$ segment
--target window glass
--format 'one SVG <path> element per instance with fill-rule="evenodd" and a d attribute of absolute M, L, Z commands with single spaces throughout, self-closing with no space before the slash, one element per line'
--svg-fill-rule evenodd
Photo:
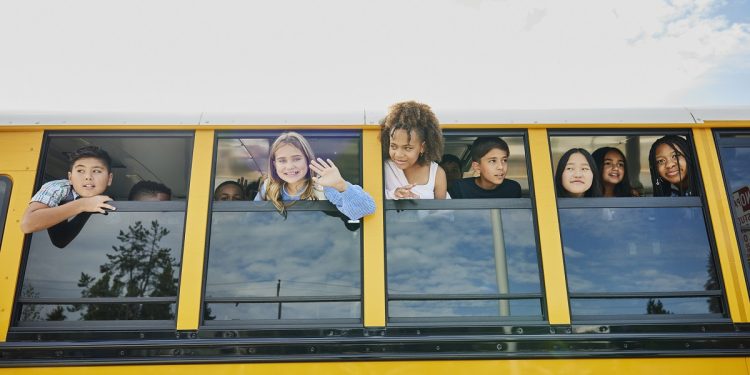
<path fill-rule="evenodd" d="M 747 163 L 750 159 L 750 134 L 746 133 L 734 134 L 722 131 L 719 136 L 721 163 L 728 191 L 729 200 L 734 220 L 739 246 L 746 270 L 750 270 L 750 167 Z"/>
<path fill-rule="evenodd" d="M 254 324 L 294 324 L 328 319 L 339 322 L 361 322 L 361 223 L 349 220 L 326 200 L 297 202 L 289 207 L 286 216 L 281 215 L 270 202 L 233 202 L 219 201 L 217 193 L 211 209 L 211 223 L 203 313 L 204 325 L 219 324 L 223 321 L 243 321 Z M 217 158 L 214 184 L 217 189 L 223 182 L 243 180 L 257 181 L 268 173 L 268 154 L 272 143 L 282 133 L 278 132 L 244 132 L 220 134 L 217 141 Z M 360 134 L 353 131 L 310 131 L 301 133 L 309 143 L 317 158 L 332 159 L 343 178 L 353 184 L 360 184 Z"/>
<path fill-rule="evenodd" d="M 609 133 L 592 136 L 567 136 L 553 132 L 550 141 L 553 164 L 555 169 L 563 153 L 572 148 L 582 148 L 591 153 L 603 146 L 617 149 L 626 161 L 624 166 L 597 171 L 595 176 L 602 185 L 625 177 L 619 170 L 626 170 L 630 176 L 630 185 L 636 193 L 615 197 L 583 198 L 558 198 L 558 210 L 572 318 L 580 321 L 601 316 L 610 321 L 615 316 L 631 319 L 655 318 L 659 315 L 704 315 L 717 318 L 726 316 L 722 289 L 708 230 L 709 224 L 701 198 L 696 196 L 677 197 L 666 195 L 655 197 L 649 165 L 649 152 L 653 144 L 666 135 L 653 133 L 620 135 Z M 686 167 L 680 170 L 678 163 L 669 162 L 667 170 L 683 172 L 697 183 L 699 174 L 696 165 L 691 163 L 693 152 L 689 137 L 685 134 L 676 134 L 688 143 L 684 155 L 675 157 Z M 689 190 L 697 194 L 700 185 L 693 185 Z M 660 181 L 673 177 L 673 172 Z M 605 160 L 616 158 L 612 155 Z"/>
<path fill-rule="evenodd" d="M 2 240 L 4 229 L 5 220 L 6 220 L 8 204 L 10 196 L 11 188 L 11 183 L 10 179 L 5 176 L 0 176 L 0 245 L 2 244 Z"/>
<path fill-rule="evenodd" d="M 192 148 L 192 136 L 187 133 L 155 133 L 121 133 L 52 133 L 47 137 L 43 168 L 44 180 L 67 179 L 69 153 L 83 146 L 96 145 L 107 151 L 112 159 L 113 184 L 103 193 L 114 199 L 111 203 L 117 209 L 106 214 L 82 213 L 49 229 L 33 233 L 26 253 L 15 313 L 16 325 L 20 327 L 62 327 L 74 321 L 105 321 L 88 327 L 118 327 L 122 324 L 107 321 L 158 321 L 173 321 L 175 317 L 183 239 L 187 186 Z M 159 201 L 145 201 L 146 193 L 136 195 L 135 201 L 127 201 L 132 188 L 138 182 L 147 180 L 167 186 L 172 195 L 160 196 Z"/>
<path fill-rule="evenodd" d="M 478 175 L 472 168 L 471 145 L 479 137 L 500 137 L 508 144 L 510 153 L 507 172 L 504 177 L 518 182 L 522 192 L 520 198 L 499 198 L 432 200 L 394 200 L 386 202 L 386 234 L 388 317 L 390 322 L 459 321 L 498 322 L 512 320 L 541 320 L 544 316 L 540 271 L 533 212 L 531 208 L 524 134 L 489 132 L 445 132 L 446 153 L 456 156 L 461 162 L 462 175 L 473 184 Z"/>

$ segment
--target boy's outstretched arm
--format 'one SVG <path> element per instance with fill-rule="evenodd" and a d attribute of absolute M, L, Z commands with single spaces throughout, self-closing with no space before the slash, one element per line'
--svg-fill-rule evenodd
<path fill-rule="evenodd" d="M 21 222 L 21 230 L 25 233 L 31 233 L 46 229 L 67 219 L 83 212 L 95 212 L 104 213 L 106 209 L 114 210 L 116 208 L 106 203 L 112 200 L 109 196 L 98 195 L 92 197 L 82 198 L 54 207 L 38 202 L 31 202 L 24 213 Z"/>

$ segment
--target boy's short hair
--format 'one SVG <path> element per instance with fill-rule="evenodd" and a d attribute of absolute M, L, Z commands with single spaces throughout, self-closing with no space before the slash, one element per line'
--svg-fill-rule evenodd
<path fill-rule="evenodd" d="M 483 156 L 493 149 L 499 149 L 506 152 L 506 154 L 510 155 L 509 148 L 506 142 L 498 137 L 478 137 L 472 144 L 470 150 L 472 161 L 479 162 Z"/>
<path fill-rule="evenodd" d="M 132 201 L 139 197 L 143 195 L 150 196 L 155 196 L 159 193 L 163 193 L 171 197 L 172 193 L 170 188 L 163 184 L 157 182 L 151 181 L 139 181 L 131 188 L 129 193 L 128 200 Z"/>
<path fill-rule="evenodd" d="M 92 146 L 84 146 L 69 154 L 69 158 L 70 162 L 69 167 L 69 171 L 72 171 L 74 165 L 76 161 L 80 159 L 87 158 L 94 158 L 99 160 L 105 164 L 108 172 L 111 172 L 111 159 L 107 152 L 100 148 L 101 147 L 90 145 Z"/>

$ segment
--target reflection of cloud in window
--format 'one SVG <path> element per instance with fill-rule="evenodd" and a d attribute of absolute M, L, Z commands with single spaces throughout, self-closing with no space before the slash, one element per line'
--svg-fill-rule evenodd
<path fill-rule="evenodd" d="M 77 237 L 64 250 L 53 246 L 46 231 L 34 233 L 31 242 L 24 279 L 24 285 L 31 284 L 39 293 L 39 297 L 80 297 L 81 288 L 77 286 L 82 272 L 98 278 L 101 273 L 99 266 L 108 262 L 107 253 L 114 253 L 113 247 L 122 243 L 116 238 L 120 230 L 127 231 L 129 225 L 133 225 L 136 221 L 141 221 L 146 225 L 155 220 L 171 232 L 160 241 L 160 247 L 171 248 L 171 255 L 177 262 L 181 262 L 182 228 L 184 224 L 184 213 L 159 213 L 155 212 L 141 213 L 120 212 L 107 215 L 93 215 Z"/>
<path fill-rule="evenodd" d="M 420 215 L 416 211 L 387 212 L 387 235 L 388 293 L 487 294 L 498 293 L 494 248 L 489 210 L 455 210 L 446 215 Z M 505 247 L 510 293 L 540 292 L 537 255 L 530 210 L 502 210 L 502 237 Z M 429 306 L 430 316 L 486 315 L 481 306 L 490 306 L 491 315 L 497 315 L 498 301 L 444 301 L 431 303 L 419 302 L 392 302 L 388 305 L 397 307 L 397 316 L 424 316 L 426 312 L 419 312 Z"/>
<path fill-rule="evenodd" d="M 568 281 L 571 292 L 636 291 L 702 291 L 707 278 L 706 265 L 710 258 L 710 251 L 701 208 L 620 208 L 614 209 L 560 209 L 560 215 Z"/>
<path fill-rule="evenodd" d="M 206 296 L 276 296 L 277 280 L 281 280 L 280 296 L 360 295 L 360 247 L 359 232 L 349 232 L 339 218 L 328 216 L 320 212 L 291 211 L 286 222 L 277 212 L 235 213 L 213 213 L 213 219 L 206 292 Z"/>

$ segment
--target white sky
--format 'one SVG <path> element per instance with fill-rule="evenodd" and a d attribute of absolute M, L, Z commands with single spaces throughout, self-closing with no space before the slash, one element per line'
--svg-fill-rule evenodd
<path fill-rule="evenodd" d="M 652 0 L 528 1 L 506 0 L 340 0 L 216 1 L 134 0 L 128 1 L 80 0 L 14 1 L 0 0 L 0 111 L 275 112 L 342 112 L 366 109 L 383 111 L 394 102 L 411 98 L 428 103 L 438 111 L 450 109 L 502 109 L 636 107 L 750 104 L 750 0 L 723 1 L 705 0 Z"/>

